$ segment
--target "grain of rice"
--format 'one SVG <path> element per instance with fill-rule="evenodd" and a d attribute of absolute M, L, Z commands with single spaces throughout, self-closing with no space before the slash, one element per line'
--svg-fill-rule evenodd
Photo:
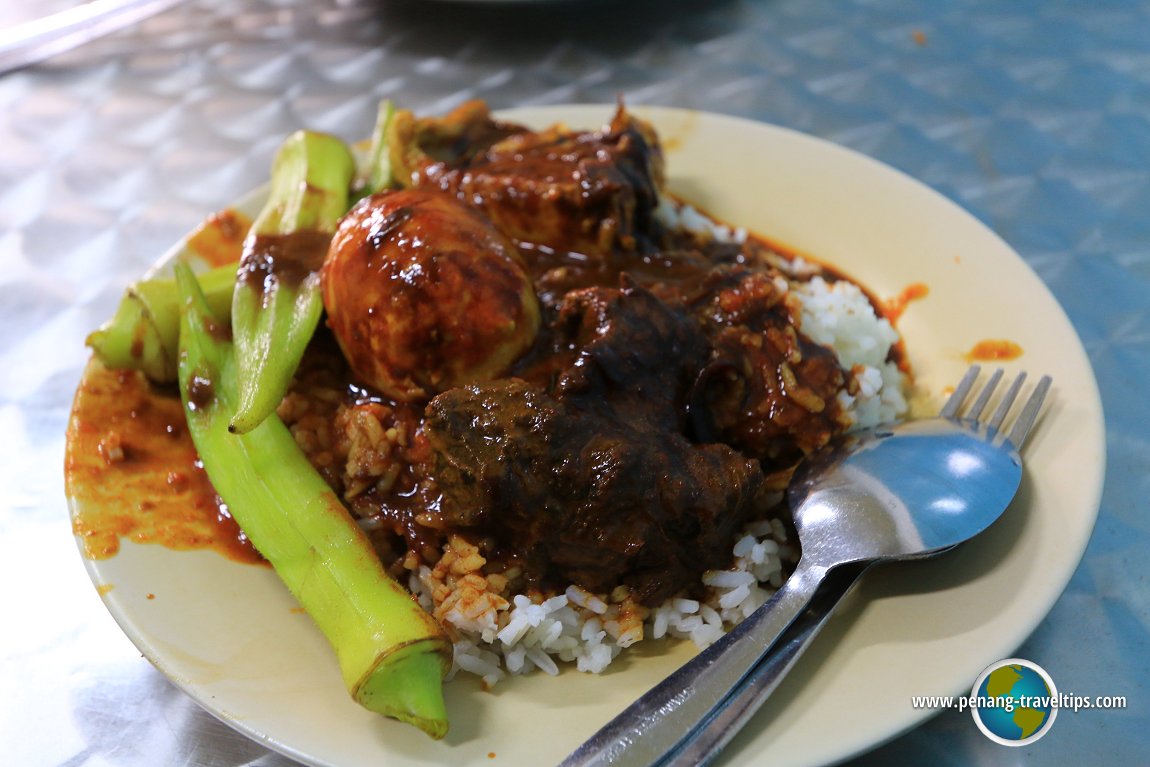
<path fill-rule="evenodd" d="M 526 658 L 526 646 L 518 645 L 506 650 L 504 654 L 504 659 L 505 665 L 508 671 L 513 674 L 522 673 L 525 668 Z"/>
<path fill-rule="evenodd" d="M 602 615 L 607 611 L 608 607 L 605 602 L 593 594 L 578 586 L 573 585 L 568 587 L 566 594 L 567 599 L 573 604 L 583 607 L 597 614 Z"/>
<path fill-rule="evenodd" d="M 674 609 L 685 614 L 692 614 L 698 612 L 699 608 L 699 601 L 688 599 L 675 599 L 671 601 Z"/>
<path fill-rule="evenodd" d="M 668 609 L 664 608 L 657 608 L 654 615 L 651 632 L 654 639 L 662 639 L 666 634 L 669 623 L 669 618 Z"/>
<path fill-rule="evenodd" d="M 750 535 L 744 535 L 736 541 L 733 549 L 733 553 L 736 558 L 746 557 L 752 552 L 756 542 L 754 536 Z"/>
<path fill-rule="evenodd" d="M 553 676 L 558 675 L 559 671 L 558 666 L 548 654 L 538 647 L 528 647 L 526 650 L 526 656 L 536 667 L 545 673 Z"/>
<path fill-rule="evenodd" d="M 725 610 L 729 610 L 736 607 L 750 595 L 750 589 L 747 584 L 743 584 L 723 594 L 719 598 L 719 606 Z"/>
<path fill-rule="evenodd" d="M 582 672 L 593 673 L 600 673 L 608 666 L 615 656 L 615 652 L 610 646 L 599 643 L 592 643 L 576 656 L 577 669 Z"/>
<path fill-rule="evenodd" d="M 744 571 L 731 570 L 729 571 L 713 571 L 705 572 L 702 578 L 704 584 L 710 586 L 717 588 L 733 588 L 753 582 L 753 576 Z"/>

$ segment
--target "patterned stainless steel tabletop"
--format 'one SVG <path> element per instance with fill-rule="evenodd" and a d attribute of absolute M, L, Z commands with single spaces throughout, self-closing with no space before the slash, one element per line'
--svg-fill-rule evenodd
<path fill-rule="evenodd" d="M 1109 461 L 1100 519 L 1085 559 L 1058 604 L 1017 654 L 1041 662 L 1067 689 L 1127 697 L 1126 709 L 1063 714 L 1049 736 L 1025 749 L 1007 749 L 982 737 L 967 715 L 949 711 L 858 760 L 858 765 L 1008 763 L 1141 763 L 1150 758 L 1150 589 L 1150 525 L 1145 514 L 1150 491 L 1150 306 L 1150 3 L 1145 0 L 940 0 L 934 3 L 812 0 L 763 0 L 493 4 L 343 0 L 198 0 L 32 68 L 0 77 L 0 462 L 0 573 L 5 607 L 0 636 L 0 762 L 13 765 L 108 766 L 291 764 L 217 722 L 144 661 L 108 615 L 86 576 L 70 532 L 60 468 L 67 411 L 85 356 L 82 337 L 109 315 L 124 286 L 203 216 L 261 182 L 280 137 L 301 126 L 358 138 L 368 133 L 379 98 L 389 97 L 421 112 L 439 112 L 473 96 L 499 107 L 625 99 L 733 114 L 789 126 L 854 148 L 919 178 L 980 217 L 1021 253 L 1062 303 L 1091 354 L 1107 413 Z M 27 15 L 8 9 L 4 22 Z"/>

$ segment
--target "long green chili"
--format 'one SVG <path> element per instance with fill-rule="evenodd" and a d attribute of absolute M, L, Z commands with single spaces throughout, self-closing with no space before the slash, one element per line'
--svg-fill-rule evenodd
<path fill-rule="evenodd" d="M 348 146 L 331 135 L 299 130 L 283 142 L 273 163 L 268 200 L 248 234 L 238 270 L 232 304 L 234 341 L 239 361 L 239 402 L 230 428 L 237 433 L 249 432 L 277 408 L 288 388 L 321 317 L 323 308 L 318 270 L 326 256 L 332 234 L 349 205 L 350 188 L 356 172 L 355 161 Z"/>
<path fill-rule="evenodd" d="M 299 448 L 284 423 L 274 414 L 242 436 L 228 431 L 237 398 L 237 360 L 225 324 L 212 313 L 188 265 L 177 264 L 176 277 L 183 303 L 180 327 L 179 383 L 189 430 L 209 479 L 243 530 L 322 631 L 334 649 L 349 693 L 364 707 L 411 724 L 440 739 L 448 727 L 441 682 L 451 663 L 451 645 L 440 626 L 401 586 L 387 576 L 368 539 Z"/>
<path fill-rule="evenodd" d="M 156 383 L 170 383 L 176 380 L 178 339 L 180 316 L 180 302 L 175 280 L 169 277 L 143 280 L 130 285 L 112 318 L 86 338 L 86 342 L 100 361 L 110 368 L 139 370 Z M 214 312 L 226 314 L 230 309 L 235 279 L 235 265 L 231 264 L 205 272 L 199 279 L 209 305 Z"/>

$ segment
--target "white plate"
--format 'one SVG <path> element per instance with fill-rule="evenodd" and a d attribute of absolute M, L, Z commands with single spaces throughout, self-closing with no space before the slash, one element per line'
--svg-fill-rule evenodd
<path fill-rule="evenodd" d="M 986 664 L 1011 655 L 1054 604 L 1080 559 L 1098 512 L 1104 460 L 1103 421 L 1097 388 L 1084 351 L 1064 313 L 1037 277 L 1005 243 L 953 203 L 896 171 L 838 146 L 787 130 L 726 117 L 679 110 L 638 108 L 637 112 L 655 122 L 666 145 L 671 188 L 708 211 L 840 267 L 882 296 L 894 296 L 911 283 L 926 283 L 930 295 L 910 305 L 900 323 L 918 383 L 936 396 L 957 381 L 967 364 L 963 355 L 980 339 L 1006 339 L 1020 344 L 1025 354 L 1007 367 L 1054 375 L 1053 397 L 1026 451 L 1028 471 L 1019 499 L 984 537 L 939 560 L 891 567 L 868 578 L 859 597 L 845 606 L 763 714 L 733 743 L 728 764 L 817 764 L 837 760 L 867 749 L 917 724 L 932 712 L 912 709 L 911 696 L 965 693 Z M 556 763 L 612 716 L 692 654 L 689 647 L 652 643 L 597 677 L 566 670 L 558 680 L 539 674 L 502 683 L 488 694 L 467 677 L 447 686 L 452 731 L 444 742 L 433 742 L 414 729 L 377 717 L 357 707 L 347 696 L 328 646 L 268 569 L 232 563 L 211 552 L 182 552 L 126 542 L 117 557 L 86 562 L 94 583 L 101 585 L 108 609 L 145 656 L 203 706 L 232 726 L 279 751 L 314 765 L 536 765 Z M 558 120 L 576 127 L 595 127 L 609 120 L 609 106 L 524 108 L 505 115 L 538 126 Z"/>

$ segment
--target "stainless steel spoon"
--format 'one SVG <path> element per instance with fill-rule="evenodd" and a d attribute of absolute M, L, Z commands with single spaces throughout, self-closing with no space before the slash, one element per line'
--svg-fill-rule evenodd
<path fill-rule="evenodd" d="M 1002 375 L 998 370 L 962 419 L 957 416 L 980 371 L 972 366 L 938 417 L 862 431 L 834 448 L 811 457 L 798 470 L 787 495 L 803 552 L 794 573 L 764 606 L 617 716 L 564 761 L 561 766 L 614 765 L 621 767 L 707 763 L 754 712 L 793 662 L 802 645 L 782 648 L 791 655 L 786 665 L 763 666 L 761 689 L 754 686 L 755 669 L 811 601 L 833 568 L 861 568 L 870 563 L 929 556 L 950 548 L 982 532 L 1001 515 L 1017 492 L 1023 472 L 1019 448 L 1037 417 L 1051 379 L 1043 377 L 1008 433 L 1002 427 L 1026 375 L 1016 378 L 989 419 L 979 421 Z"/>

